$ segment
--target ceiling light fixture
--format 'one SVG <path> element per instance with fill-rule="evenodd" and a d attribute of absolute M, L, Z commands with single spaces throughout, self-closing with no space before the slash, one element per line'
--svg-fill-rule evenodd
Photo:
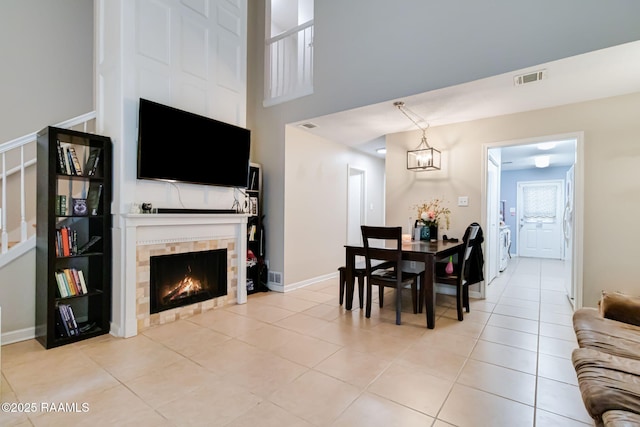
<path fill-rule="evenodd" d="M 386 150 L 387 151 L 385 147 L 381 147 L 383 148 L 379 148 L 375 151 L 379 154 L 386 154 Z"/>
<path fill-rule="evenodd" d="M 540 150 L 549 150 L 555 148 L 557 144 L 556 142 L 545 142 L 543 143 L 539 143 L 537 144 L 537 148 Z"/>
<path fill-rule="evenodd" d="M 441 151 L 429 146 L 426 136 L 426 131 L 429 126 L 427 122 L 426 127 L 421 126 L 418 122 L 425 122 L 422 118 L 405 106 L 405 102 L 399 101 L 393 103 L 412 123 L 422 131 L 422 137 L 420 143 L 416 149 L 407 151 L 407 170 L 420 171 L 441 170 Z"/>
<path fill-rule="evenodd" d="M 546 155 L 542 155 L 544 156 L 537 156 L 534 158 L 535 166 L 538 168 L 545 168 L 549 166 L 550 162 L 550 156 Z"/>

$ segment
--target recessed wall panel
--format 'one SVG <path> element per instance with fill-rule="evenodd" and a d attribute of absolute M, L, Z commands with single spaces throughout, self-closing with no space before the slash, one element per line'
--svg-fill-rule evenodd
<path fill-rule="evenodd" d="M 180 56 L 181 60 L 181 67 L 183 71 L 206 80 L 208 74 L 207 68 L 209 53 L 208 42 L 209 30 L 205 27 L 196 22 L 186 17 L 182 17 L 181 22 Z"/>
<path fill-rule="evenodd" d="M 166 64 L 170 63 L 171 11 L 169 7 L 165 4 L 160 3 L 154 0 L 140 0 L 138 3 L 138 9 L 136 17 L 137 27 L 137 45 L 138 53 Z"/>
<path fill-rule="evenodd" d="M 241 20 L 237 13 L 235 13 L 223 7 L 217 7 L 217 22 L 219 26 L 227 30 L 236 36 L 240 36 Z"/>
<path fill-rule="evenodd" d="M 207 95 L 208 91 L 207 90 L 192 84 L 185 83 L 180 86 L 178 93 L 177 105 L 181 108 L 199 115 L 209 116 Z"/>
<path fill-rule="evenodd" d="M 209 4 L 208 0 L 182 0 L 181 3 L 195 12 L 204 17 L 209 17 Z"/>
<path fill-rule="evenodd" d="M 217 59 L 217 76 L 218 84 L 237 93 L 241 88 L 240 47 L 238 44 L 238 39 L 228 35 L 222 34 L 218 37 Z"/>
<path fill-rule="evenodd" d="M 238 9 L 240 9 L 240 0 L 225 0 L 226 3 Z"/>
<path fill-rule="evenodd" d="M 159 73 L 150 69 L 140 68 L 138 71 L 138 89 L 139 97 L 153 100 L 162 103 L 169 103 L 171 100 L 171 95 L 172 81 L 171 76 L 165 73 Z"/>

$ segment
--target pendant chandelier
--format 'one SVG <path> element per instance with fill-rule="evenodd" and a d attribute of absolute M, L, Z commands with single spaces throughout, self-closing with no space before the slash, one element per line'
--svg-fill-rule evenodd
<path fill-rule="evenodd" d="M 420 144 L 413 150 L 407 151 L 407 169 L 415 171 L 428 171 L 441 169 L 441 152 L 428 144 L 426 132 L 429 126 L 427 122 L 426 127 L 420 125 L 419 122 L 425 122 L 422 118 L 405 106 L 405 102 L 397 101 L 393 105 L 399 109 L 412 123 L 422 131 L 422 136 Z"/>

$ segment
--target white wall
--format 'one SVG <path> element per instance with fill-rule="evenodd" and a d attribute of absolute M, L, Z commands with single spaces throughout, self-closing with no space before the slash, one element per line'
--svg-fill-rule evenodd
<path fill-rule="evenodd" d="M 640 39 L 640 27 L 636 24 L 640 12 L 640 2 L 625 0 L 602 2 L 598 0 L 565 0 L 560 5 L 554 0 L 541 0 L 533 7 L 528 3 L 501 0 L 488 7 L 483 2 L 467 1 L 403 0 L 391 2 L 386 0 L 324 0 L 315 2 L 314 93 L 287 103 L 263 108 L 264 8 L 266 0 L 252 0 L 249 4 L 249 30 L 250 50 L 248 108 L 248 122 L 254 133 L 256 143 L 253 160 L 263 164 L 265 180 L 264 206 L 267 212 L 266 229 L 271 237 L 267 244 L 267 255 L 272 270 L 283 271 L 288 253 L 285 248 L 285 213 L 290 203 L 297 203 L 285 194 L 285 124 L 474 80 Z"/>
<path fill-rule="evenodd" d="M 344 265 L 345 259 L 344 246 L 347 242 L 347 200 L 348 170 L 349 166 L 365 170 L 366 180 L 366 222 L 370 225 L 383 225 L 384 217 L 384 160 L 356 151 L 345 146 L 313 135 L 293 126 L 286 127 L 285 192 L 288 201 L 285 212 L 285 247 L 286 255 L 284 272 L 287 278 L 285 289 L 308 283 L 328 275 L 336 274 L 339 266 Z"/>
<path fill-rule="evenodd" d="M 583 306 L 595 306 L 602 290 L 618 291 L 637 294 L 640 287 L 636 266 L 628 260 L 636 251 L 640 232 L 637 226 L 637 214 L 640 210 L 640 177 L 637 166 L 640 161 L 640 146 L 637 142 L 640 129 L 637 113 L 640 109 L 640 93 L 628 95 L 446 126 L 429 128 L 429 143 L 442 151 L 448 157 L 442 172 L 417 174 L 406 170 L 403 164 L 407 149 L 411 149 L 420 137 L 419 131 L 392 135 L 387 140 L 387 223 L 403 222 L 407 212 L 403 209 L 414 203 L 417 197 L 443 194 L 451 200 L 452 216 L 452 235 L 460 237 L 468 223 L 481 220 L 482 149 L 484 144 L 584 131 L 584 221 Z M 469 207 L 465 208 L 454 206 L 459 195 L 469 195 Z"/>

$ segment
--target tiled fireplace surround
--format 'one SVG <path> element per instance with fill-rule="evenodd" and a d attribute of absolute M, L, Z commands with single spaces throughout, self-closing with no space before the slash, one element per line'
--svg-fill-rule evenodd
<path fill-rule="evenodd" d="M 132 214 L 125 216 L 125 265 L 126 283 L 124 293 L 124 315 L 125 319 L 124 336 L 132 336 L 149 327 L 170 322 L 221 306 L 246 302 L 246 287 L 237 285 L 245 283 L 246 273 L 246 232 L 247 216 L 243 214 Z M 227 295 L 154 314 L 150 313 L 150 256 L 174 254 L 209 250 L 213 249 L 227 249 Z"/>

